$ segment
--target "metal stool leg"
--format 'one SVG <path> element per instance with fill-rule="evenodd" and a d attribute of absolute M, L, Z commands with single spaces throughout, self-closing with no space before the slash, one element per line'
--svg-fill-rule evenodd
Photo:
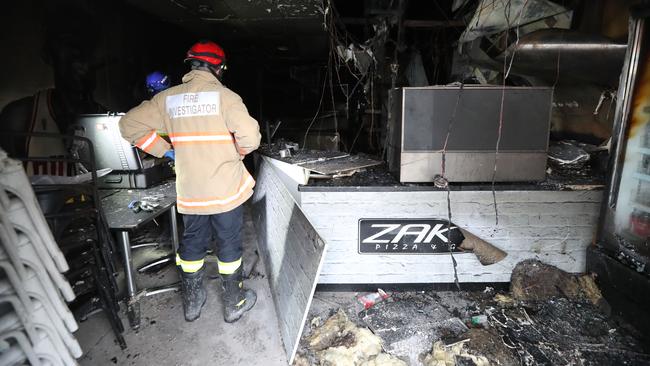
<path fill-rule="evenodd" d="M 130 240 L 128 231 L 121 231 L 119 234 L 120 243 L 124 259 L 124 267 L 127 289 L 127 314 L 130 325 L 134 330 L 140 327 L 140 305 L 136 296 L 137 287 L 135 281 L 132 256 L 130 244 Z"/>
<path fill-rule="evenodd" d="M 172 205 L 170 209 L 170 224 L 171 228 L 172 244 L 174 252 L 174 254 L 178 251 L 179 247 L 179 241 L 178 228 L 176 211 L 176 205 Z"/>

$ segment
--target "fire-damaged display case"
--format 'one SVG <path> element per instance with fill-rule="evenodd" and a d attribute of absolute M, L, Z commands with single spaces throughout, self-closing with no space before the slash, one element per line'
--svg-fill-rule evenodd
<path fill-rule="evenodd" d="M 630 26 L 629 45 L 625 64 L 620 82 L 612 146 L 607 196 L 604 200 L 597 244 L 588 251 L 588 270 L 596 273 L 606 297 L 612 304 L 614 308 L 625 309 L 623 314 L 633 317 L 635 323 L 643 324 L 641 328 L 649 329 L 650 325 L 650 316 L 646 312 L 650 302 L 650 248 L 648 240 L 650 236 L 650 32 L 648 25 L 648 17 L 650 8 L 633 8 Z"/>
<path fill-rule="evenodd" d="M 468 85 L 409 87 L 392 90 L 393 108 L 390 120 L 389 169 L 402 182 L 432 182 L 436 175 L 444 175 L 449 182 L 475 182 L 540 181 L 545 179 L 546 164 L 553 91 L 551 87 L 527 87 Z"/>

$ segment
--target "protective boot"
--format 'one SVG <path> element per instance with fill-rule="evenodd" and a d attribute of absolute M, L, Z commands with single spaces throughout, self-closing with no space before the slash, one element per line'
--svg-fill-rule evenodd
<path fill-rule="evenodd" d="M 222 273 L 222 286 L 224 295 L 224 320 L 228 323 L 232 323 L 240 319 L 244 313 L 250 310 L 255 305 L 257 297 L 255 292 L 253 290 L 244 288 L 243 283 L 242 267 L 241 265 L 235 273 L 226 275 Z"/>
<path fill-rule="evenodd" d="M 186 321 L 191 322 L 199 318 L 200 316 L 201 310 L 205 303 L 207 298 L 207 294 L 203 285 L 204 267 L 193 273 L 187 273 L 182 271 L 179 266 L 181 274 L 181 279 L 183 299 L 183 304 L 184 314 Z"/>

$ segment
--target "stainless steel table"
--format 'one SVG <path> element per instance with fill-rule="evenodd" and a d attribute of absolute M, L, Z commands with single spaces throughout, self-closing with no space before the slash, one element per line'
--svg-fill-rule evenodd
<path fill-rule="evenodd" d="M 179 242 L 176 209 L 176 194 L 174 181 L 169 181 L 162 184 L 145 189 L 114 189 L 101 192 L 102 200 L 102 206 L 109 228 L 117 233 L 120 249 L 123 255 L 127 290 L 127 313 L 130 325 L 135 329 L 140 326 L 140 309 L 139 300 L 143 297 L 180 289 L 179 283 L 153 288 L 145 289 L 138 291 L 135 278 L 135 270 L 133 266 L 130 239 L 130 232 L 138 229 L 145 224 L 166 213 L 170 214 L 172 245 L 175 253 L 178 248 Z M 136 213 L 128 207 L 131 202 L 148 196 L 156 196 L 161 198 L 156 202 L 160 205 L 151 212 L 143 211 Z"/>

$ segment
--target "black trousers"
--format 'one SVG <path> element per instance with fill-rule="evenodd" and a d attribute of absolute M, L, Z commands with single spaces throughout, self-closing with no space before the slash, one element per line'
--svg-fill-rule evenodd
<path fill-rule="evenodd" d="M 209 248 L 212 242 L 212 238 L 217 239 L 217 246 L 216 250 L 217 256 L 220 262 L 233 262 L 241 259 L 242 254 L 243 205 L 232 210 L 221 214 L 205 215 L 183 215 L 183 219 L 185 227 L 182 241 L 180 245 L 178 253 L 182 261 L 195 261 L 204 259 L 206 252 Z"/>

